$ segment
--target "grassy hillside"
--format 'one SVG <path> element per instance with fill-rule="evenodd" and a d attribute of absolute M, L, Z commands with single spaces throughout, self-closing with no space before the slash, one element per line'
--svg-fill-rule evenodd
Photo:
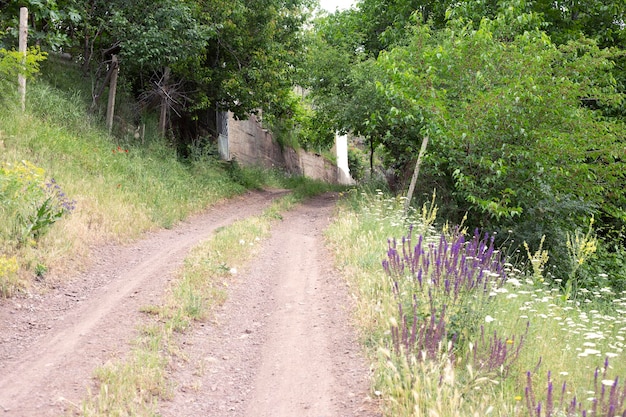
<path fill-rule="evenodd" d="M 72 271 L 84 268 L 91 246 L 104 243 L 128 241 L 153 228 L 170 227 L 178 221 L 219 201 L 242 192 L 248 187 L 261 186 L 265 182 L 278 180 L 267 173 L 244 171 L 220 161 L 208 154 L 189 160 L 181 160 L 165 140 L 150 132 L 150 125 L 143 141 L 134 140 L 131 135 L 124 140 L 108 135 L 99 119 L 87 112 L 88 96 L 81 89 L 80 75 L 66 69 L 54 71 L 44 68 L 44 75 L 28 85 L 27 104 L 25 113 L 5 99 L 0 102 L 0 262 L 0 296 L 9 296 L 36 281 L 58 280 Z"/>

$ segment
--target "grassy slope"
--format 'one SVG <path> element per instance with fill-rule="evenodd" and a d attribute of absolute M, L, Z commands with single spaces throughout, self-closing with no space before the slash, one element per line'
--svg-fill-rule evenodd
<path fill-rule="evenodd" d="M 155 227 L 170 227 L 178 221 L 215 203 L 245 190 L 242 181 L 248 185 L 260 185 L 268 177 L 255 172 L 256 184 L 246 183 L 246 173 L 238 172 L 237 182 L 233 179 L 232 170 L 219 161 L 208 157 L 193 161 L 181 161 L 162 139 L 147 136 L 144 143 L 122 143 L 107 134 L 101 123 L 88 113 L 86 95 L 80 91 L 80 74 L 56 70 L 28 85 L 27 108 L 24 114 L 5 102 L 0 113 L 0 166 L 7 163 L 15 165 L 27 160 L 45 171 L 45 179 L 54 178 L 69 198 L 76 201 L 76 209 L 51 226 L 44 236 L 27 244 L 17 244 L 9 226 L 0 235 L 0 258 L 17 260 L 19 267 L 18 276 L 13 278 L 6 294 L 27 286 L 35 275 L 35 270 L 59 277 L 70 271 L 81 268 L 90 246 L 113 241 L 127 241 L 138 237 L 142 233 Z M 0 222 L 6 225 L 15 224 L 15 218 L 8 218 L 7 210 L 0 210 Z M 27 202 L 21 205 L 40 204 L 36 201 Z"/>

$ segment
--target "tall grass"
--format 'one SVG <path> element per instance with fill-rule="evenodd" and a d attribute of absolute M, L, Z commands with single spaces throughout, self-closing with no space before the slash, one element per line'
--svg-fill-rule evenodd
<path fill-rule="evenodd" d="M 587 415 L 606 416 L 623 415 L 626 411 L 624 340 L 626 336 L 626 294 L 614 294 L 607 288 L 592 292 L 579 291 L 576 300 L 544 280 L 542 265 L 547 259 L 544 251 L 529 252 L 531 268 L 527 270 L 505 258 L 483 233 L 474 234 L 460 233 L 458 228 L 432 229 L 433 209 L 412 214 L 410 219 L 402 218 L 402 201 L 385 197 L 382 193 L 362 195 L 355 193 L 349 196 L 328 232 L 329 241 L 358 301 L 357 316 L 375 368 L 373 391 L 378 395 L 386 416 L 528 416 Z"/>

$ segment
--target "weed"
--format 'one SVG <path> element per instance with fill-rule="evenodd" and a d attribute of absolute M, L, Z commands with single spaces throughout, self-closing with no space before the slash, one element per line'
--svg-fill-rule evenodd
<path fill-rule="evenodd" d="M 38 263 L 37 263 L 34 269 L 35 274 L 38 280 L 39 278 L 39 280 L 43 279 L 48 270 L 48 269 L 44 264 Z"/>
<path fill-rule="evenodd" d="M 15 257 L 8 258 L 3 255 L 0 255 L 0 296 L 7 297 L 11 296 L 15 291 L 22 286 L 17 273 L 19 268 L 17 260 Z"/>
<path fill-rule="evenodd" d="M 593 378 L 593 390 L 587 392 L 584 399 L 575 395 L 567 397 L 568 387 L 567 382 L 562 382 L 560 390 L 556 390 L 550 372 L 548 372 L 545 396 L 545 401 L 537 400 L 533 386 L 532 373 L 527 371 L 527 379 L 525 391 L 525 403 L 529 415 L 539 417 L 554 417 L 562 415 L 573 416 L 581 416 L 614 417 L 626 415 L 626 387 L 619 377 L 608 378 L 609 361 L 607 357 L 602 368 L 596 367 Z"/>

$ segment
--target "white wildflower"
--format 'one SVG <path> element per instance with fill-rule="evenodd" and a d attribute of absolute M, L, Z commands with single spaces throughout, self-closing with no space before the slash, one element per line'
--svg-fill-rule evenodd
<path fill-rule="evenodd" d="M 597 355 L 601 353 L 600 351 L 595 349 L 587 348 L 582 353 L 578 354 L 579 357 L 583 357 L 591 355 Z"/>

